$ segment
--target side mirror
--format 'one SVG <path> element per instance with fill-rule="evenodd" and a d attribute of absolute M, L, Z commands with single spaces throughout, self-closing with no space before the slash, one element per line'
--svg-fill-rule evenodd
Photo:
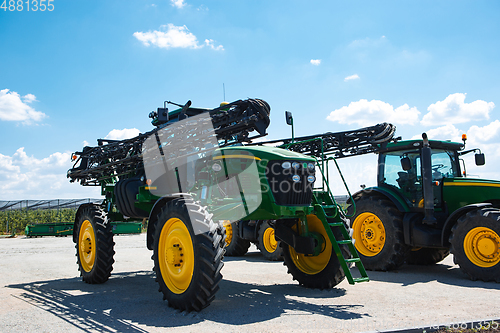
<path fill-rule="evenodd" d="M 484 153 L 477 153 L 479 154 L 475 154 L 475 163 L 478 167 L 479 166 L 485 165 L 485 157 Z"/>
<path fill-rule="evenodd" d="M 410 159 L 407 157 L 403 157 L 400 162 L 401 162 L 401 166 L 404 171 L 408 171 L 411 170 L 412 167 Z"/>
<path fill-rule="evenodd" d="M 288 111 L 286 111 L 285 114 L 286 121 L 287 125 L 293 125 L 293 120 L 292 113 Z"/>

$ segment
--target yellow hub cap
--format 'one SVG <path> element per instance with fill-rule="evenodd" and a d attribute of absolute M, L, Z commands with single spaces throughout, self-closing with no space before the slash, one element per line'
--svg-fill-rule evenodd
<path fill-rule="evenodd" d="M 158 259 L 162 277 L 168 289 L 173 293 L 180 294 L 186 291 L 190 284 L 194 270 L 194 252 L 192 240 L 189 231 L 183 221 L 177 218 L 172 218 L 167 220 L 163 227 L 159 238 L 158 251 Z"/>
<path fill-rule="evenodd" d="M 494 266 L 500 262 L 500 238 L 496 232 L 486 227 L 476 227 L 468 232 L 464 240 L 464 252 L 470 261 L 477 266 L 486 268 Z"/>
<path fill-rule="evenodd" d="M 313 215 L 308 215 L 307 218 L 308 228 L 310 233 L 316 233 L 322 235 L 324 241 L 322 251 L 318 256 L 308 256 L 303 254 L 297 253 L 295 251 L 290 245 L 289 247 L 290 255 L 292 260 L 297 268 L 303 272 L 307 274 L 312 275 L 316 274 L 322 271 L 328 264 L 331 257 L 332 251 L 332 246 L 321 221 L 317 216 Z"/>
<path fill-rule="evenodd" d="M 356 241 L 355 246 L 358 252 L 365 256 L 370 257 L 374 256 L 380 253 L 385 244 L 386 234 L 384 226 L 382 222 L 375 214 L 368 212 L 360 214 L 354 221 L 353 226 L 353 237 Z"/>
<path fill-rule="evenodd" d="M 275 233 L 273 228 L 269 227 L 264 231 L 263 238 L 263 244 L 265 248 L 269 253 L 273 253 L 277 249 L 278 243 L 275 237 Z"/>
<path fill-rule="evenodd" d="M 79 257 L 81 266 L 85 272 L 90 272 L 94 266 L 96 254 L 96 244 L 95 233 L 92 225 L 89 220 L 84 220 L 80 227 L 79 236 Z"/>
<path fill-rule="evenodd" d="M 232 230 L 232 225 L 229 223 L 225 224 L 224 225 L 226 233 L 225 243 L 226 247 L 229 246 L 232 240 L 233 233 Z"/>

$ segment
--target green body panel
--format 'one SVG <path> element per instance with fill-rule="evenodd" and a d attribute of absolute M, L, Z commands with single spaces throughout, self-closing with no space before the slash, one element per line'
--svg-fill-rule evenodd
<path fill-rule="evenodd" d="M 408 205 L 408 203 L 401 194 L 400 192 L 395 189 L 390 188 L 385 186 L 379 186 L 375 187 L 368 187 L 356 193 L 354 196 L 355 197 L 363 193 L 368 193 L 371 191 L 375 192 L 380 193 L 387 197 L 398 207 L 401 212 L 410 212 L 410 208 Z"/>
<path fill-rule="evenodd" d="M 73 228 L 74 222 L 69 222 L 65 223 L 63 222 L 61 223 L 57 223 L 37 224 L 27 225 L 25 229 L 25 235 L 29 237 L 44 236 L 67 236 L 73 234 Z"/>
<path fill-rule="evenodd" d="M 142 223 L 138 222 L 113 222 L 111 223 L 112 227 L 112 230 L 113 234 L 117 235 L 122 234 L 137 234 L 142 232 Z"/>
<path fill-rule="evenodd" d="M 500 203 L 500 181 L 468 178 L 452 178 L 452 179 L 443 179 L 443 199 L 447 207 L 450 214 L 454 211 L 464 206 L 471 204 L 488 202 L 493 204 L 498 207 Z"/>
<path fill-rule="evenodd" d="M 314 209 L 312 206 L 282 206 L 275 204 L 270 204 L 264 200 L 256 211 L 254 211 L 245 217 L 244 220 L 268 220 L 285 219 L 296 218 L 299 216 L 304 216 L 313 213 Z M 232 216 L 228 215 L 226 220 L 230 220 Z"/>
<path fill-rule="evenodd" d="M 260 146 L 247 146 L 245 147 L 231 147 L 221 148 L 220 151 L 229 152 L 229 156 L 244 152 L 253 155 L 255 158 L 257 169 L 259 176 L 261 199 L 260 205 L 252 212 L 242 219 L 247 220 L 271 220 L 287 218 L 296 218 L 297 215 L 310 214 L 313 210 L 312 206 L 281 206 L 277 204 L 271 190 L 271 187 L 266 176 L 266 168 L 269 161 L 295 161 L 305 163 L 315 163 L 314 159 L 298 153 L 279 148 Z M 231 220 L 231 204 L 223 206 L 215 211 L 220 212 L 221 219 Z"/>

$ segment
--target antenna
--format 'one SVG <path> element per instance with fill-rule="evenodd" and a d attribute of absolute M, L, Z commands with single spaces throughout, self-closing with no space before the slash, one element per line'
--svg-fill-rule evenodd
<path fill-rule="evenodd" d="M 225 96 L 225 86 L 223 82 L 223 101 L 226 101 Z"/>

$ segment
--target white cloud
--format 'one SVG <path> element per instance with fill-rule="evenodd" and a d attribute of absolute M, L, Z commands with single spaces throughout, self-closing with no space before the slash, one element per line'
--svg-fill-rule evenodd
<path fill-rule="evenodd" d="M 423 116 L 421 123 L 426 126 L 463 123 L 473 121 L 489 119 L 489 113 L 495 106 L 493 102 L 487 102 L 479 100 L 469 103 L 465 103 L 466 94 L 460 93 L 454 93 L 456 94 L 451 94 L 443 100 L 430 105 L 427 110 L 430 111 Z"/>
<path fill-rule="evenodd" d="M 493 144 L 497 145 L 496 139 L 500 137 L 500 120 L 496 120 L 485 126 L 481 127 L 474 125 L 472 126 L 466 131 L 460 129 L 451 124 L 432 129 L 426 131 L 429 139 L 442 140 L 450 140 L 456 142 L 461 142 L 462 134 L 466 134 L 468 139 L 467 144 L 477 146 L 484 144 Z M 412 139 L 421 139 L 421 134 L 412 137 Z"/>
<path fill-rule="evenodd" d="M 192 33 L 189 30 L 186 26 L 176 26 L 170 23 L 169 24 L 161 26 L 159 30 L 144 32 L 136 32 L 132 35 L 146 46 L 154 45 L 160 48 L 170 49 L 171 48 L 183 48 L 198 49 L 207 46 L 215 50 L 224 50 L 222 45 L 215 46 L 212 39 L 205 39 L 205 45 L 200 45 L 196 36 Z"/>
<path fill-rule="evenodd" d="M 351 75 L 344 78 L 345 83 L 346 82 L 352 80 L 360 79 L 360 77 L 356 74 L 352 75 Z"/>
<path fill-rule="evenodd" d="M 126 128 L 121 130 L 115 129 L 114 129 L 108 133 L 105 139 L 116 140 L 122 140 L 132 138 L 140 134 L 139 130 L 135 128 L 129 129 Z"/>
<path fill-rule="evenodd" d="M 171 0 L 172 7 L 173 6 L 178 8 L 182 8 L 187 4 L 183 1 L 185 0 Z"/>
<path fill-rule="evenodd" d="M 500 136 L 500 121 L 496 120 L 485 126 L 481 127 L 473 125 L 466 131 L 457 128 L 452 124 L 450 124 L 426 131 L 429 138 L 436 140 L 450 140 L 456 142 L 462 142 L 462 134 L 467 133 L 466 149 L 479 148 L 486 156 L 486 165 L 482 166 L 476 166 L 474 160 L 472 153 L 463 156 L 466 166 L 468 175 L 472 177 L 476 177 L 488 179 L 500 179 L 500 174 L 498 168 L 500 161 L 500 147 L 497 142 Z M 421 139 L 421 135 L 416 135 L 411 139 Z"/>
<path fill-rule="evenodd" d="M 331 112 L 327 119 L 331 121 L 336 121 L 342 124 L 357 124 L 361 126 L 368 126 L 383 122 L 389 122 L 395 124 L 407 124 L 411 125 L 417 122 L 420 113 L 415 106 L 411 108 L 406 104 L 402 105 L 395 109 L 392 105 L 379 100 L 366 101 L 366 99 L 362 99 L 356 102 L 352 102 L 348 105 Z"/>
<path fill-rule="evenodd" d="M 144 32 L 136 32 L 132 35 L 147 46 L 154 45 L 161 48 L 190 48 L 194 49 L 202 47 L 198 43 L 196 36 L 190 32 L 186 26 L 176 26 L 170 23 L 167 25 L 162 25 L 159 30 Z"/>
<path fill-rule="evenodd" d="M 28 124 L 42 120 L 46 115 L 42 112 L 37 111 L 27 104 L 29 104 L 37 100 L 34 94 L 28 94 L 21 97 L 16 91 L 9 92 L 9 89 L 0 90 L 0 120 L 7 121 L 19 121 Z"/>
<path fill-rule="evenodd" d="M 386 43 L 387 43 L 387 41 L 386 36 L 381 36 L 381 37 L 377 39 L 367 38 L 355 40 L 350 43 L 348 47 L 353 48 L 369 48 L 378 47 Z"/>
<path fill-rule="evenodd" d="M 311 59 L 310 62 L 312 65 L 319 66 L 321 63 L 321 59 Z"/>
<path fill-rule="evenodd" d="M 44 158 L 40 159 L 30 156 L 25 151 L 23 146 L 10 156 L 0 154 L 0 200 L 41 199 L 72 198 L 99 197 L 99 189 L 92 187 L 83 187 L 77 184 L 71 184 L 66 176 L 67 170 L 73 166 L 70 160 L 71 153 L 67 152 L 62 153 L 56 152 Z"/>
<path fill-rule="evenodd" d="M 483 127 L 479 127 L 475 125 L 471 126 L 467 133 L 467 136 L 478 142 L 482 142 L 485 143 L 492 140 L 492 139 L 497 138 L 500 132 L 500 120 L 495 120 L 495 121 Z"/>
<path fill-rule="evenodd" d="M 211 48 L 211 49 L 219 51 L 220 50 L 224 50 L 223 46 L 221 45 L 215 46 L 214 44 L 214 40 L 210 39 L 205 39 L 205 45 Z"/>
<path fill-rule="evenodd" d="M 461 136 L 462 132 L 452 124 L 447 124 L 447 125 L 433 129 L 427 130 L 426 133 L 429 139 L 438 140 L 450 140 L 456 142 L 461 142 Z M 422 139 L 422 134 L 417 134 L 410 139 Z"/>

